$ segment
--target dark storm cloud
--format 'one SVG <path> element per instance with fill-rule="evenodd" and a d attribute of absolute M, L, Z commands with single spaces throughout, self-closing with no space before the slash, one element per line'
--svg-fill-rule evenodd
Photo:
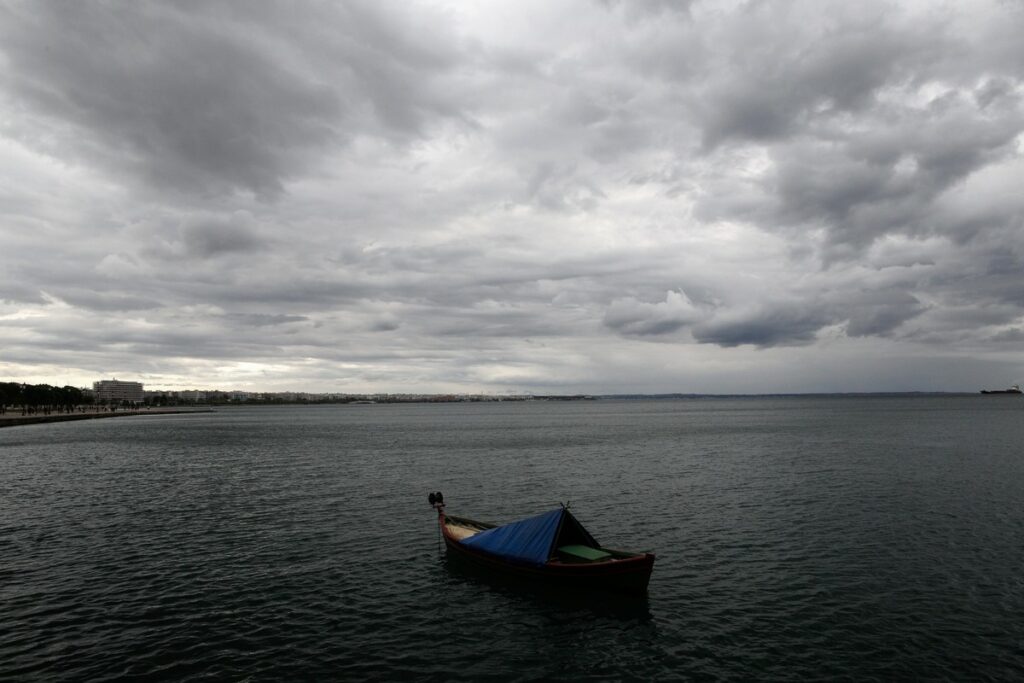
<path fill-rule="evenodd" d="M 401 324 L 399 321 L 391 319 L 383 319 L 371 323 L 370 330 L 374 332 L 389 332 L 394 331 L 400 328 Z"/>
<path fill-rule="evenodd" d="M 279 314 L 232 314 L 228 316 L 233 322 L 237 322 L 243 325 L 257 327 L 275 326 L 306 321 L 310 319 L 306 316 Z"/>
<path fill-rule="evenodd" d="M 749 221 L 767 229 L 790 231 L 824 228 L 828 240 L 827 259 L 851 259 L 882 235 L 898 233 L 917 235 L 938 232 L 960 239 L 972 229 L 971 217 L 952 225 L 934 212 L 936 199 L 979 170 L 1017 154 L 1017 137 L 1024 129 L 1020 73 L 1009 60 L 1002 64 L 989 56 L 1004 45 L 984 46 L 966 44 L 950 21 L 938 15 L 927 26 L 909 23 L 894 6 L 868 5 L 864 17 L 843 24 L 840 17 L 823 32 L 807 36 L 794 29 L 788 41 L 782 41 L 777 27 L 766 32 L 751 32 L 737 56 L 739 68 L 719 84 L 712 83 L 700 103 L 704 147 L 709 150 L 721 144 L 764 144 L 773 168 L 739 194 L 723 183 L 698 202 L 697 214 L 707 219 L 728 218 Z M 764 20 L 768 5 L 753 6 L 751 14 Z M 1008 9 L 1009 18 L 1024 19 L 1018 10 Z M 997 224 L 1011 219 L 1010 213 L 993 218 Z M 966 67 L 973 59 L 981 72 Z M 1010 41 L 1005 34 L 991 38 Z"/>
<path fill-rule="evenodd" d="M 765 306 L 750 312 L 740 311 L 717 317 L 709 322 L 696 325 L 693 331 L 694 336 L 700 343 L 711 343 L 726 347 L 749 345 L 765 348 L 775 346 L 802 345 L 812 343 L 818 330 L 836 321 L 826 311 L 818 307 L 808 307 L 802 304 Z"/>
<path fill-rule="evenodd" d="M 207 223 L 188 226 L 183 230 L 182 239 L 187 258 L 207 258 L 225 254 L 240 252 L 249 252 L 260 248 L 265 245 L 262 240 L 250 230 L 240 225 L 225 222 L 223 223 Z"/>
<path fill-rule="evenodd" d="M 42 114 L 83 129 L 102 138 L 105 161 L 143 172 L 153 183 L 204 192 L 240 188 L 271 195 L 282 191 L 282 181 L 301 166 L 302 152 L 331 140 L 333 123 L 341 113 L 341 105 L 326 87 L 272 62 L 237 35 L 167 6 L 144 3 L 118 6 L 97 3 L 39 4 L 5 20 L 4 50 L 13 66 L 9 87 Z"/>
<path fill-rule="evenodd" d="M 696 0 L 596 0 L 597 4 L 610 8 L 622 9 L 633 17 L 641 17 L 647 15 L 659 15 L 664 12 L 672 12 L 686 14 Z"/>
<path fill-rule="evenodd" d="M 735 70 L 728 72 L 728 78 L 707 85 L 697 103 L 705 150 L 729 141 L 769 141 L 801 133 L 808 127 L 862 111 L 874 104 L 877 90 L 888 84 L 902 81 L 930 59 L 941 55 L 941 34 L 928 35 L 924 29 L 911 33 L 888 26 L 884 12 L 854 20 L 842 27 L 839 22 L 821 32 L 810 32 L 802 26 L 794 6 L 780 8 L 783 19 L 773 15 L 774 8 L 766 4 L 750 4 L 730 31 L 733 44 L 730 54 Z"/>
<path fill-rule="evenodd" d="M 1009 314 L 1013 312 L 1019 315 L 1024 309 L 1024 258 L 1018 257 L 1009 259 L 1014 265 L 1014 269 L 1008 271 L 1001 269 L 1007 258 L 989 259 L 979 258 L 970 271 L 953 273 L 936 279 L 932 288 L 935 292 L 944 294 L 951 303 L 959 304 L 972 303 L 980 306 L 997 305 Z"/>
<path fill-rule="evenodd" d="M 909 292 L 897 291 L 867 293 L 847 302 L 842 308 L 848 312 L 846 332 L 851 337 L 877 336 L 888 336 L 897 328 L 909 320 L 924 313 L 928 308 Z"/>
<path fill-rule="evenodd" d="M 161 307 L 160 302 L 142 297 L 112 293 L 81 290 L 66 290 L 56 289 L 51 292 L 69 305 L 95 311 L 109 311 L 113 312 L 142 311 Z"/>
<path fill-rule="evenodd" d="M 43 2 L 6 9 L 0 27 L 1 49 L 9 61 L 4 85 L 40 117 L 64 146 L 58 153 L 70 151 L 129 173 L 140 173 L 158 190 L 169 187 L 206 195 L 243 188 L 263 197 L 279 196 L 288 180 L 312 169 L 325 148 L 350 140 L 360 133 L 406 136 L 418 134 L 429 116 L 451 114 L 444 98 L 423 88 L 431 73 L 449 66 L 448 48 L 419 40 L 413 30 L 377 11 L 372 4 L 311 5 L 309 14 L 292 15 L 273 3 L 221 3 L 203 4 L 83 2 L 70 4 Z M 29 141 L 32 132 L 15 127 L 14 133 Z"/>
<path fill-rule="evenodd" d="M 911 293 L 916 286 L 913 280 L 895 280 L 883 288 L 855 290 L 837 288 L 801 302 L 797 300 L 786 303 L 756 301 L 743 305 L 726 305 L 707 302 L 695 306 L 685 294 L 670 291 L 664 302 L 646 303 L 631 298 L 615 300 L 607 309 L 603 321 L 606 326 L 624 335 L 650 338 L 667 337 L 671 339 L 681 330 L 691 330 L 695 341 L 729 347 L 748 344 L 762 348 L 774 346 L 801 345 L 813 340 L 821 328 L 842 323 L 849 337 L 892 337 L 905 324 L 930 309 Z"/>

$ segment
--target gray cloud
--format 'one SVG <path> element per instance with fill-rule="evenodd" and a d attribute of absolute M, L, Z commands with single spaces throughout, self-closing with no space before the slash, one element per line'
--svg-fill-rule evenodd
<path fill-rule="evenodd" d="M 94 311 L 103 311 L 122 312 L 148 310 L 158 308 L 161 304 L 157 301 L 136 296 L 79 290 L 57 290 L 52 292 L 65 302 L 73 306 Z"/>
<path fill-rule="evenodd" d="M 751 195 L 717 196 L 697 205 L 702 215 L 710 219 L 731 217 L 752 221 L 771 229 L 790 230 L 825 228 L 830 247 L 829 257 L 851 258 L 880 236 L 895 233 L 917 235 L 937 232 L 961 240 L 986 223 L 998 225 L 1020 220 L 1019 206 L 999 216 L 988 210 L 951 222 L 936 211 L 936 200 L 972 174 L 1015 153 L 1016 138 L 1024 129 L 1024 112 L 1019 107 L 995 117 L 964 100 L 925 107 L 894 122 L 879 121 L 868 133 L 835 131 L 826 139 L 800 139 L 774 148 L 771 153 L 775 169 Z"/>
<path fill-rule="evenodd" d="M 851 306 L 845 333 L 853 337 L 876 336 L 889 336 L 897 327 L 928 310 L 918 299 L 908 292 L 894 291 L 896 292 L 877 292 L 867 293 Z"/>
<path fill-rule="evenodd" d="M 253 251 L 263 246 L 263 241 L 250 230 L 240 225 L 229 223 L 207 223 L 188 226 L 182 231 L 182 242 L 185 249 L 185 256 L 192 258 L 205 258 L 232 253 Z"/>
<path fill-rule="evenodd" d="M 429 116 L 459 114 L 443 96 L 422 87 L 431 74 L 451 65 L 451 50 L 441 43 L 422 41 L 410 27 L 379 13 L 372 4 L 352 3 L 332 9 L 314 4 L 306 17 L 292 16 L 267 3 L 188 5 L 142 2 L 124 6 L 100 2 L 69 5 L 45 2 L 6 11 L 0 30 L 9 67 L 5 80 L 8 90 L 31 106 L 63 148 L 48 150 L 54 154 L 76 153 L 87 163 L 92 160 L 141 176 L 154 186 L 205 195 L 243 189 L 267 198 L 279 196 L 286 182 L 314 169 L 322 152 L 353 139 L 359 133 L 404 137 L 420 134 Z M 33 132 L 16 126 L 13 133 L 27 140 Z"/>
<path fill-rule="evenodd" d="M 784 304 L 764 306 L 750 311 L 740 309 L 694 327 L 694 336 L 700 343 L 710 343 L 725 347 L 751 345 L 763 348 L 782 345 L 803 345 L 811 343 L 820 329 L 834 322 L 834 317 L 818 306 Z"/>
<path fill-rule="evenodd" d="M 709 149 L 728 141 L 767 141 L 804 133 L 810 128 L 862 112 L 876 103 L 876 94 L 883 86 L 901 83 L 941 51 L 942 28 L 929 25 L 911 33 L 892 27 L 883 10 L 853 20 L 840 31 L 809 32 L 799 27 L 804 21 L 797 11 L 784 9 L 781 28 L 768 5 L 751 4 L 731 29 L 737 70 L 729 73 L 729 78 L 709 85 L 699 101 L 698 112 L 702 126 L 704 147 Z"/>
<path fill-rule="evenodd" d="M 9 88 L 53 119 L 99 134 L 103 147 L 99 152 L 108 162 L 143 172 L 152 183 L 205 192 L 243 188 L 270 196 L 283 190 L 282 181 L 294 173 L 304 151 L 333 138 L 332 123 L 341 114 L 341 105 L 329 90 L 300 72 L 289 72 L 234 34 L 166 6 L 141 3 L 118 8 L 94 2 L 67 6 L 45 3 L 24 9 L 4 22 L 5 51 L 13 67 Z"/>
<path fill-rule="evenodd" d="M 138 373 L 154 382 L 301 389 L 682 391 L 763 390 L 958 388 L 970 373 L 1024 373 L 1014 345 L 1024 324 L 1024 158 L 1024 53 L 1019 36 L 1024 10 L 1011 2 L 922 8 L 888 2 L 640 3 L 571 1 L 568 6 L 503 9 L 459 3 L 313 3 L 296 8 L 270 2 L 14 4 L 0 9 L 0 372 L 42 382 L 56 368 L 86 384 L 98 373 Z"/>
<path fill-rule="evenodd" d="M 4 301 L 8 303 L 20 303 L 46 305 L 46 300 L 42 292 L 32 286 L 28 286 L 14 282 L 0 282 L 0 301 Z"/>
<path fill-rule="evenodd" d="M 1017 327 L 1001 331 L 992 336 L 992 341 L 999 342 L 1005 342 L 1017 344 L 1024 342 L 1024 328 Z"/>
<path fill-rule="evenodd" d="M 685 293 L 669 291 L 666 295 L 665 301 L 654 303 L 644 303 L 633 298 L 619 299 L 612 302 L 604 317 L 604 324 L 610 328 L 625 334 L 642 336 L 652 336 L 673 333 L 698 321 L 706 316 L 690 300 Z"/>
<path fill-rule="evenodd" d="M 249 326 L 258 327 L 274 326 L 307 321 L 309 318 L 305 316 L 278 314 L 233 314 L 229 316 L 233 321 Z"/>

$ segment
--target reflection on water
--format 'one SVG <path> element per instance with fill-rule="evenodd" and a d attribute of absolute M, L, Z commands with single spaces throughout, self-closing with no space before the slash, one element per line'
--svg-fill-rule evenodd
<path fill-rule="evenodd" d="M 584 613 L 599 617 L 645 622 L 652 620 L 648 595 L 632 595 L 601 591 L 577 590 L 570 588 L 558 588 L 514 574 L 496 573 L 457 555 L 447 553 L 442 547 L 440 561 L 452 579 L 479 590 L 486 590 L 508 599 L 510 605 L 526 605 L 561 611 L 569 614 Z"/>

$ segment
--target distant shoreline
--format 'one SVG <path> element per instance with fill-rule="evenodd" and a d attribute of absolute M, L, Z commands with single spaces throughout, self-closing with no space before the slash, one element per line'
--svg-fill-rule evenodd
<path fill-rule="evenodd" d="M 632 394 L 588 395 L 535 395 L 527 398 L 479 400 L 449 400 L 439 401 L 428 398 L 417 399 L 393 397 L 374 400 L 344 401 L 245 402 L 229 403 L 216 403 L 208 406 L 182 407 L 157 407 L 140 410 L 119 410 L 114 412 L 54 413 L 47 415 L 20 415 L 17 410 L 0 415 L 0 428 L 81 420 L 143 415 L 164 415 L 202 413 L 212 413 L 222 409 L 297 406 L 309 407 L 335 405 L 363 406 L 367 405 L 480 403 L 520 402 L 637 401 L 740 399 L 801 399 L 882 398 L 943 397 L 990 397 L 984 394 L 973 392 L 939 392 L 914 391 L 908 392 L 792 393 L 758 394 Z"/>
<path fill-rule="evenodd" d="M 171 409 L 159 408 L 139 411 L 127 410 L 112 412 L 58 413 L 47 415 L 24 415 L 9 413 L 0 416 L 0 428 L 71 421 L 145 415 L 157 415 L 203 413 L 216 412 L 209 408 L 203 408 Z"/>

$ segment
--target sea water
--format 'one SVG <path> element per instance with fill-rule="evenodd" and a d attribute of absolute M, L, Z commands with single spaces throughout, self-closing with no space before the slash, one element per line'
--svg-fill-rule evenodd
<path fill-rule="evenodd" d="M 503 679 L 893 679 L 1008 680 L 1024 678 L 1024 404 L 1019 397 L 911 396 L 907 397 L 805 397 L 502 403 L 238 407 L 207 414 L 135 417 L 0 429 L 0 679 L 49 681 L 135 678 L 180 680 Z M 496 522 L 532 515 L 565 503 L 602 544 L 658 554 L 646 598 L 556 592 L 472 572 L 446 558 L 426 495 L 442 490 L 451 513 Z"/>

